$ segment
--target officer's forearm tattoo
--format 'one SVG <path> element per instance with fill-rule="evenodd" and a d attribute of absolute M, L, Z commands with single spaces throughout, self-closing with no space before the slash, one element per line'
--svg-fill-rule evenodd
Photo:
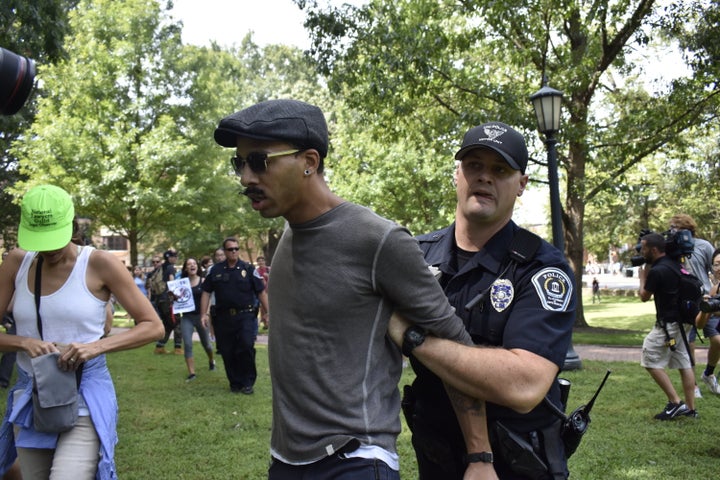
<path fill-rule="evenodd" d="M 461 412 L 466 412 L 476 416 L 485 416 L 485 402 L 468 396 L 451 386 L 446 384 L 446 390 L 450 400 L 456 411 Z"/>

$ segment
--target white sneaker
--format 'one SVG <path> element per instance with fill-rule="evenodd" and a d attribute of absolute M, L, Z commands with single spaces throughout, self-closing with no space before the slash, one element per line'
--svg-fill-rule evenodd
<path fill-rule="evenodd" d="M 708 387 L 713 394 L 720 394 L 720 387 L 717 380 L 716 376 L 713 374 L 706 376 L 704 372 L 701 377 Z"/>
<path fill-rule="evenodd" d="M 694 393 L 694 397 L 697 398 L 702 398 L 702 394 L 700 390 L 698 385 L 695 385 Z"/>

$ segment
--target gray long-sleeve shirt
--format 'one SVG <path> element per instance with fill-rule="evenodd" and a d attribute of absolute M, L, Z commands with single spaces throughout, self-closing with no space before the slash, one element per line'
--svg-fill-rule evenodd
<path fill-rule="evenodd" d="M 271 450 L 274 457 L 291 464 L 311 463 L 332 454 L 354 439 L 365 445 L 377 446 L 396 452 L 396 438 L 400 431 L 400 396 L 397 386 L 402 368 L 400 352 L 385 334 L 393 310 L 438 336 L 471 344 L 471 340 L 424 260 L 416 241 L 407 230 L 363 207 L 350 203 L 344 203 L 306 224 L 289 226 L 283 234 L 273 259 L 273 274 L 268 285 L 272 327 L 269 338 L 269 356 L 273 390 L 273 420 Z"/>

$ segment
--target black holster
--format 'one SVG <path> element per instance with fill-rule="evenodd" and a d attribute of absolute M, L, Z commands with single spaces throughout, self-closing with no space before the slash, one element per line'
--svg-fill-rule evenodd
<path fill-rule="evenodd" d="M 490 430 L 493 451 L 512 472 L 532 480 L 564 480 L 568 478 L 568 474 L 561 435 L 562 422 L 557 420 L 547 427 L 539 430 L 526 433 L 520 433 L 512 431 L 500 422 L 496 421 Z"/>
<path fill-rule="evenodd" d="M 401 407 L 407 424 L 409 429 L 413 432 L 413 419 L 415 404 L 415 396 L 411 386 L 406 384 L 403 388 L 403 396 L 401 402 Z"/>

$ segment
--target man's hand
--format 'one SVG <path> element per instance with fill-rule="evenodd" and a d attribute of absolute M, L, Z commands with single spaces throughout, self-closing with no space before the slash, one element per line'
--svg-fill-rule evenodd
<path fill-rule="evenodd" d="M 476 463 L 470 463 L 467 468 L 463 477 L 463 480 L 498 480 L 498 477 L 495 471 L 492 463 L 474 462 Z"/>
<path fill-rule="evenodd" d="M 393 313 L 390 320 L 388 327 L 387 334 L 398 347 L 402 347 L 403 337 L 404 333 L 412 324 L 397 313 Z"/>

